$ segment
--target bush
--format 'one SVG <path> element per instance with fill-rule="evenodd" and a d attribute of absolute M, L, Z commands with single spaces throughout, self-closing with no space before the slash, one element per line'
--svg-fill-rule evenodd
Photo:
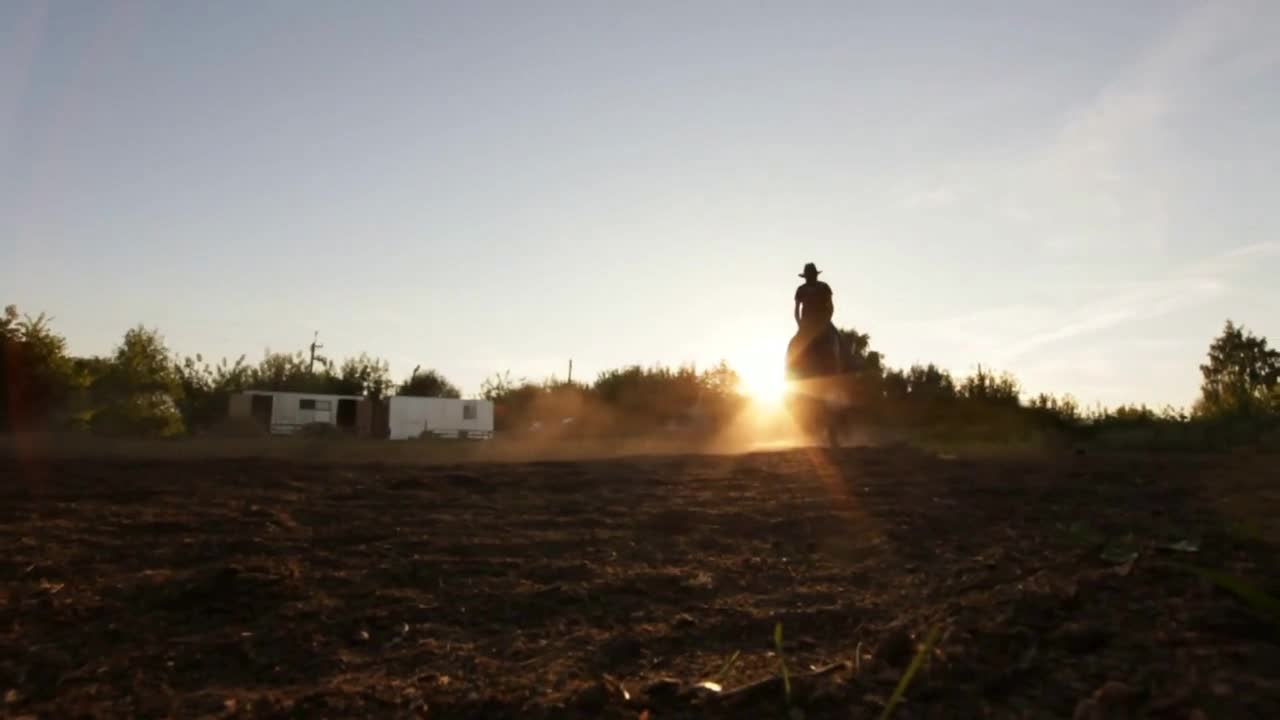
<path fill-rule="evenodd" d="M 94 433 L 110 437 L 171 437 L 182 434 L 184 430 L 181 416 L 170 398 L 161 393 L 135 394 L 92 413 L 88 425 Z"/>
<path fill-rule="evenodd" d="M 946 442 L 1076 444 L 1087 441 L 1118 448 L 1221 449 L 1243 446 L 1273 448 L 1280 444 L 1280 351 L 1229 320 L 1210 345 L 1202 373 L 1201 393 L 1191 414 L 1167 407 L 1160 412 L 1141 405 L 1085 411 L 1069 396 L 1038 395 L 1024 402 L 1018 381 L 1007 373 L 994 373 L 979 365 L 975 373 L 959 379 L 934 364 L 915 364 L 905 370 L 890 368 L 870 344 L 870 337 L 850 328 L 839 331 L 850 370 L 845 379 L 859 424 Z M 110 357 L 69 358 L 65 340 L 50 329 L 47 317 L 22 315 L 11 305 L 0 317 L 0 430 L 76 428 L 112 436 L 170 436 L 187 431 L 246 437 L 266 434 L 253 420 L 227 420 L 231 395 L 251 389 L 381 397 L 391 390 L 387 363 L 363 353 L 337 366 L 325 357 L 300 353 L 268 353 L 257 366 L 246 365 L 242 357 L 233 363 L 206 364 L 200 355 L 178 362 L 155 329 L 131 328 Z M 537 424 L 539 440 L 650 433 L 664 428 L 716 430 L 728 428 L 745 405 L 736 373 L 724 362 L 708 370 L 632 365 L 600 373 L 593 383 L 515 381 L 508 373 L 488 379 L 481 394 L 495 403 L 495 430 L 522 433 Z M 437 371 L 416 369 L 398 389 L 404 395 L 457 398 L 461 391 Z M 302 428 L 305 437 L 328 437 L 345 434 L 327 423 Z"/>
<path fill-rule="evenodd" d="M 441 374 L 434 370 L 421 371 L 420 366 L 415 368 L 409 379 L 408 379 L 398 387 L 397 394 L 404 396 L 446 398 L 456 399 L 461 397 L 461 391 Z"/>
<path fill-rule="evenodd" d="M 127 331 L 122 342 L 110 359 L 95 365 L 96 374 L 91 383 L 91 394 L 94 407 L 90 425 L 95 432 L 109 435 L 168 436 L 183 433 L 185 428 L 177 402 L 181 397 L 181 384 L 175 364 L 159 332 L 140 327 Z"/>
<path fill-rule="evenodd" d="M 66 354 L 64 338 L 51 331 L 46 316 L 20 316 L 16 306 L 6 307 L 0 319 L 0 431 L 28 430 L 48 427 L 66 418 L 68 404 L 75 391 L 76 381 L 73 364 Z"/>

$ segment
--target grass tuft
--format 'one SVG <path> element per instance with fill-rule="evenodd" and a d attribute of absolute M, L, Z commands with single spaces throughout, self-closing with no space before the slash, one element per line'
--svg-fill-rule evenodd
<path fill-rule="evenodd" d="M 1236 596 L 1278 630 L 1280 630 L 1280 600 L 1242 578 L 1217 570 L 1178 563 L 1172 563 L 1173 566 L 1194 574 L 1212 583 L 1222 589 Z"/>
<path fill-rule="evenodd" d="M 791 686 L 783 648 L 783 634 L 782 623 L 778 622 L 775 626 L 774 631 L 774 642 L 779 660 L 780 670 L 783 680 L 785 700 L 789 706 L 791 702 Z"/>
<path fill-rule="evenodd" d="M 941 625 L 935 625 L 931 630 L 923 643 L 900 679 L 890 699 L 880 716 L 880 720 L 887 720 L 891 715 L 893 711 L 902 700 L 908 687 L 915 675 L 928 657 L 942 630 Z"/>
<path fill-rule="evenodd" d="M 712 678 L 713 680 L 718 682 L 724 680 L 727 675 L 740 656 L 741 650 L 735 650 L 734 652 L 718 672 Z"/>

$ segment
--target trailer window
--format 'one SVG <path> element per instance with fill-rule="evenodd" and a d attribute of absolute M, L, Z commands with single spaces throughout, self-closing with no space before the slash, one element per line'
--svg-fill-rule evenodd
<path fill-rule="evenodd" d="M 475 404 L 469 403 L 463 405 L 463 420 L 475 420 L 477 417 L 477 409 Z"/>
<path fill-rule="evenodd" d="M 310 410 L 327 411 L 331 410 L 331 401 L 326 400 L 304 399 L 299 400 L 299 409 L 304 410 Z"/>
<path fill-rule="evenodd" d="M 299 402 L 299 409 L 306 410 L 314 410 L 317 402 L 313 399 L 301 399 Z"/>

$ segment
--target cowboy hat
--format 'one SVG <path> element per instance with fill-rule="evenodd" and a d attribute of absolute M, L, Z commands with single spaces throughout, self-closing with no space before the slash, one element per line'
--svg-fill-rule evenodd
<path fill-rule="evenodd" d="M 817 269 L 815 263 L 809 261 L 804 267 L 804 271 L 798 276 L 802 278 L 819 275 L 821 271 Z"/>

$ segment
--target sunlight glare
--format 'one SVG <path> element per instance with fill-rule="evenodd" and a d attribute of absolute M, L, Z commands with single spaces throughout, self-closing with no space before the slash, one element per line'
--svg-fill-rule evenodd
<path fill-rule="evenodd" d="M 787 388 L 786 379 L 780 368 L 775 368 L 766 365 L 757 367 L 744 367 L 740 372 L 742 383 L 742 388 L 746 395 L 758 404 L 769 407 L 776 407 L 782 404 Z"/>

